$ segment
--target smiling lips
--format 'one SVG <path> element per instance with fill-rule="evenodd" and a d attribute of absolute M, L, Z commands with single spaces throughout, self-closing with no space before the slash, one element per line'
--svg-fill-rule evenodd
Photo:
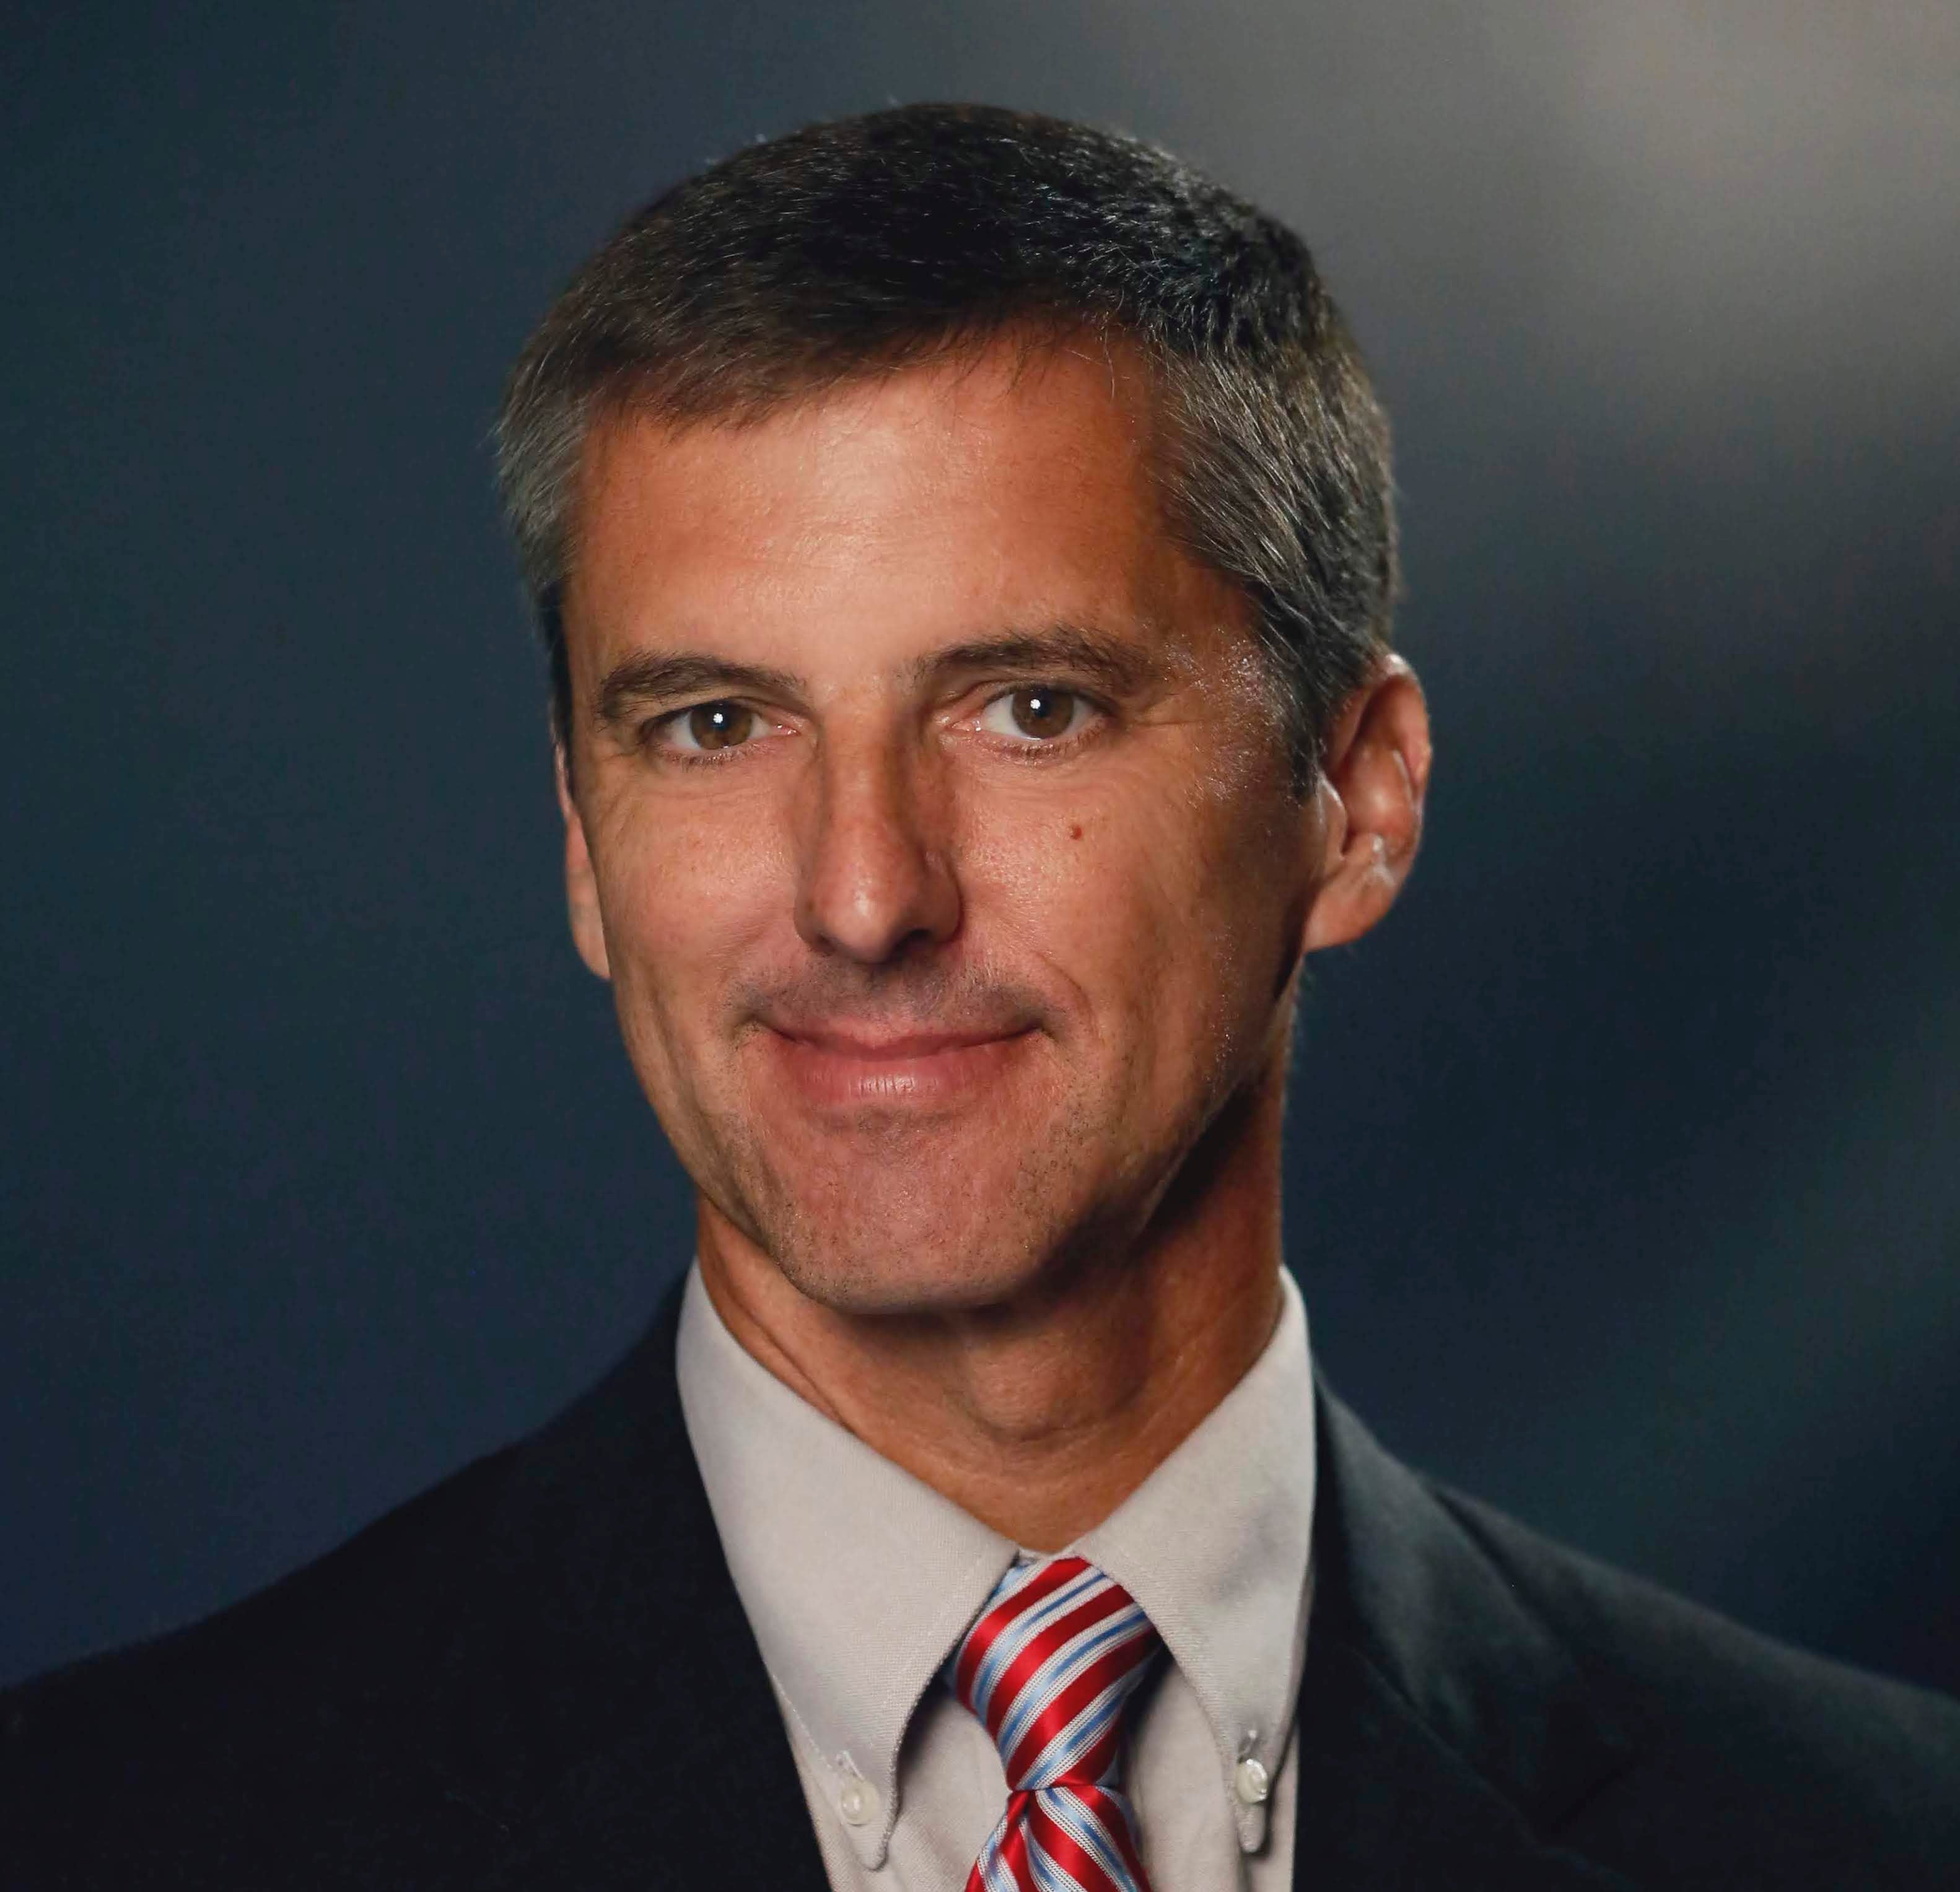
<path fill-rule="evenodd" d="M 821 1108 L 863 1108 L 867 1106 L 919 1108 L 953 1105 L 998 1078 L 1030 1036 L 1033 1027 L 1025 1025 L 962 1032 L 933 1031 L 881 1035 L 846 1032 L 825 1025 L 769 1026 L 762 1034 L 776 1063 L 809 1102 Z"/>

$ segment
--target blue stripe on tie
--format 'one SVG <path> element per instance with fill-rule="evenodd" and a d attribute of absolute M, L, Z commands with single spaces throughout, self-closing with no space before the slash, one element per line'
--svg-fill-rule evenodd
<path fill-rule="evenodd" d="M 1025 1676 L 1015 1700 L 1002 1703 L 1002 1726 L 996 1741 L 1004 1766 L 1029 1741 L 1039 1717 L 1093 1671 L 1103 1671 L 1099 1690 L 1042 1744 L 1032 1764 L 1009 1783 L 1015 1795 L 975 1861 L 972 1884 L 984 1892 L 1149 1892 L 1147 1879 L 1125 1852 L 1137 1840 L 1134 1818 L 1121 1789 L 1123 1753 L 1115 1727 L 1160 1646 L 1156 1633 L 1135 1600 L 1103 1572 L 1085 1565 L 1052 1594 L 1014 1614 L 1014 1598 L 1056 1560 L 1016 1566 L 1005 1575 L 966 1635 L 975 1636 L 980 1623 L 1007 1614 L 975 1674 L 969 1704 L 984 1718 L 1010 1666 L 1026 1656 L 1032 1639 L 1072 1613 L 1106 1597 L 1115 1604 L 1111 1614 L 1074 1633 Z M 1010 1838 L 1025 1848 L 1025 1884 L 1007 1865 L 1001 1849 Z M 1035 1810 L 1058 1850 L 1080 1865 L 1082 1879 L 1041 1844 Z M 1109 1757 L 1092 1781 L 1087 1766 L 1093 1750 L 1107 1742 Z M 949 1684 L 956 1679 L 964 1638 L 944 1670 Z"/>
<path fill-rule="evenodd" d="M 1053 1777 L 1071 1771 L 1074 1763 L 1121 1711 L 1130 1691 L 1124 1684 L 1127 1678 L 1121 1678 L 1088 1706 L 1068 1730 L 1043 1752 L 1022 1785 L 1036 1789 L 1050 1784 Z"/>
<path fill-rule="evenodd" d="M 972 1690 L 973 1710 L 984 1722 L 987 1719 L 991 1695 L 1001 1675 L 1041 1627 L 1108 1585 L 1109 1581 L 1093 1569 L 1086 1569 L 1001 1631 L 975 1674 Z M 998 1604 L 991 1600 L 982 1616 L 991 1614 Z"/>
<path fill-rule="evenodd" d="M 1133 1607 L 1092 1626 L 1061 1651 L 1033 1677 L 1010 1710 L 995 1739 L 1004 1758 L 1012 1754 L 1037 1716 L 1074 1677 L 1112 1646 L 1145 1626 L 1141 1611 Z"/>
<path fill-rule="evenodd" d="M 1039 1892 L 1087 1892 L 1077 1881 L 1049 1856 L 1032 1833 L 1029 1836 L 1029 1857 Z"/>
<path fill-rule="evenodd" d="M 1122 1886 L 1129 1882 L 1129 1868 L 1112 1842 L 1102 1822 L 1089 1807 L 1073 1794 L 1060 1792 L 1044 1798 L 1044 1805 L 1052 1818 L 1095 1857 L 1114 1883 Z M 1121 1817 L 1125 1801 L 1117 1809 Z"/>
<path fill-rule="evenodd" d="M 976 1711 L 984 1720 L 991 1696 L 1000 1675 L 1039 1630 L 1098 1592 L 1109 1581 L 1092 1569 L 1087 1569 L 1003 1628 L 975 1674 L 973 1691 Z M 993 1613 L 991 1605 L 982 1615 Z"/>
<path fill-rule="evenodd" d="M 987 1892 L 1019 1892 L 1013 1875 L 1003 1859 L 1000 1849 L 1005 1836 L 1007 1821 L 1005 1814 L 982 1854 L 982 1868 Z"/>

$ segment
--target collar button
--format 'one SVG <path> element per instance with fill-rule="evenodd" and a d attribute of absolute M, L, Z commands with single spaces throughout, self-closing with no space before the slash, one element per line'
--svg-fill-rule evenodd
<path fill-rule="evenodd" d="M 878 1796 L 873 1787 L 861 1779 L 848 1779 L 838 1793 L 837 1806 L 840 1816 L 848 1824 L 858 1827 L 867 1824 L 876 1816 L 878 1808 Z"/>
<path fill-rule="evenodd" d="M 1249 1807 L 1260 1805 L 1268 1801 L 1271 1787 L 1267 1768 L 1257 1759 L 1249 1756 L 1239 1760 L 1234 1769 L 1233 1779 L 1233 1792 L 1240 1802 Z"/>

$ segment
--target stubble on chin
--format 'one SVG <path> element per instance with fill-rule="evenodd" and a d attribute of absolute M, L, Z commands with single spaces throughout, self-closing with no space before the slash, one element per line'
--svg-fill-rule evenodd
<path fill-rule="evenodd" d="M 980 1309 L 1017 1298 L 1082 1245 L 1086 1229 L 1103 1213 L 1089 1159 L 1099 1145 L 1079 1102 L 1070 1102 L 1036 1132 L 1002 1118 L 987 1127 L 1000 1140 L 981 1152 L 943 1125 L 896 1124 L 867 1119 L 838 1134 L 835 1149 L 789 1169 L 749 1120 L 723 1115 L 711 1124 L 720 1184 L 705 1191 L 718 1209 L 804 1297 L 843 1315 L 899 1316 Z"/>

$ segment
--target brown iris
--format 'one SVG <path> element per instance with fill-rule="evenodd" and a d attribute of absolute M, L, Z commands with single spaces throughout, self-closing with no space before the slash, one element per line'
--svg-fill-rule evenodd
<path fill-rule="evenodd" d="M 1010 700 L 1010 713 L 1018 731 L 1031 738 L 1053 738 L 1067 733 L 1074 717 L 1077 700 L 1073 692 L 1045 686 L 1029 686 L 1013 691 Z"/>
<path fill-rule="evenodd" d="M 741 705 L 727 702 L 711 702 L 697 705 L 688 713 L 688 731 L 694 743 L 702 750 L 719 750 L 740 745 L 752 733 L 756 718 L 753 711 Z"/>

